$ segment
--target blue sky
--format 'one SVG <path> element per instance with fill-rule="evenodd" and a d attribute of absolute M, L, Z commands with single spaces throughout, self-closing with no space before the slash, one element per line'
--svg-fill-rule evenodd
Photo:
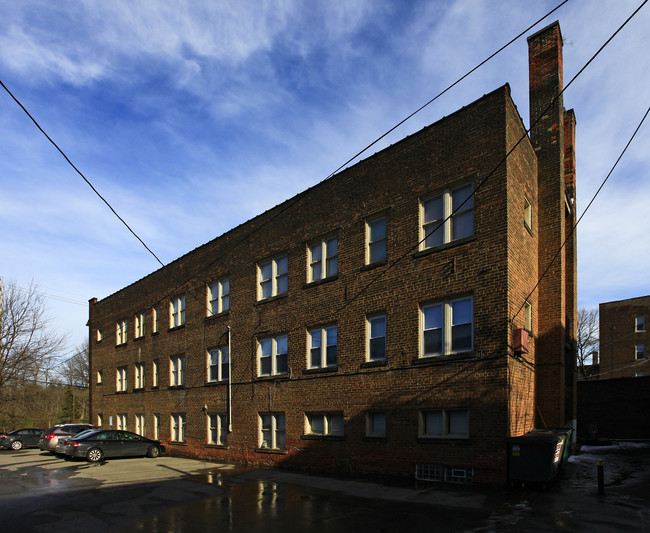
<path fill-rule="evenodd" d="M 436 1 L 182 1 L 0 0 L 0 78 L 61 148 L 165 264 L 325 178 L 347 160 L 562 1 L 478 0 Z M 0 95 L 0 277 L 24 287 L 36 281 L 47 300 L 55 325 L 76 346 L 86 338 L 87 300 L 92 297 L 103 298 L 157 269 L 159 265 L 95 195 L 4 91 Z M 578 211 L 584 210 L 650 104 L 650 7 L 646 5 L 565 93 L 565 107 L 576 110 Z M 650 294 L 648 216 L 650 193 L 650 121 L 641 131 L 579 227 L 579 306 L 594 306 L 601 302 Z M 529 125 L 527 47 L 525 36 L 372 148 L 364 158 L 508 82 L 525 125 Z M 528 34 L 558 19 L 564 36 L 564 78 L 567 83 L 643 0 L 571 0 Z"/>

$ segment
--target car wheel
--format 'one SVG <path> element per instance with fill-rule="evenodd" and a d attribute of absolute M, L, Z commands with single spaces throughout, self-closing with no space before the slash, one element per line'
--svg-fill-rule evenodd
<path fill-rule="evenodd" d="M 147 451 L 146 456 L 150 458 L 155 458 L 159 457 L 160 453 L 160 451 L 159 447 L 155 446 L 151 446 Z"/>
<path fill-rule="evenodd" d="M 87 453 L 87 460 L 90 462 L 98 462 L 102 460 L 103 458 L 103 453 L 100 449 L 96 448 L 91 448 Z"/>
<path fill-rule="evenodd" d="M 23 445 L 22 441 L 16 440 L 11 443 L 11 448 L 16 451 L 22 449 Z"/>

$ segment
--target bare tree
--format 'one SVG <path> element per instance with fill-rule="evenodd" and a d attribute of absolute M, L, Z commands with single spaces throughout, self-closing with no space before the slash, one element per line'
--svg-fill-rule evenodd
<path fill-rule="evenodd" d="M 37 291 L 37 286 L 33 283 L 25 290 L 21 289 L 12 281 L 1 287 L 2 293 L 0 315 L 0 388 L 6 385 L 38 381 L 47 363 L 64 347 L 65 337 L 58 334 L 50 328 L 50 319 L 47 315 L 44 299 Z"/>
<path fill-rule="evenodd" d="M 61 365 L 60 374 L 63 382 L 67 385 L 70 392 L 69 405 L 65 406 L 66 413 L 72 420 L 85 420 L 89 411 L 89 347 L 87 339 L 82 345 L 77 347 L 76 354 L 65 360 Z"/>
<path fill-rule="evenodd" d="M 58 334 L 50 327 L 50 320 L 47 314 L 44 299 L 38 292 L 35 284 L 31 283 L 29 289 L 20 289 L 13 281 L 0 286 L 1 295 L 0 314 L 0 421 L 4 424 L 11 424 L 19 420 L 27 419 L 36 398 L 46 370 L 65 345 L 65 337 Z"/>
<path fill-rule="evenodd" d="M 599 317 L 597 308 L 587 309 L 589 308 L 579 308 L 577 315 L 577 354 L 579 371 L 579 375 L 585 377 L 585 364 L 587 360 L 593 357 L 596 352 L 599 341 Z"/>

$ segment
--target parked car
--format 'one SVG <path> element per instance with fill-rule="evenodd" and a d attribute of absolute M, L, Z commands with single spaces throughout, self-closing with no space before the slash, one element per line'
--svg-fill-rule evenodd
<path fill-rule="evenodd" d="M 91 428 L 93 429 L 88 429 L 81 432 L 71 437 L 62 437 L 58 438 L 58 441 L 55 447 L 54 453 L 57 455 L 66 455 L 66 447 L 67 441 L 71 438 L 77 438 L 98 430 L 102 428 Z"/>
<path fill-rule="evenodd" d="M 152 440 L 128 431 L 118 430 L 98 430 L 79 436 L 67 439 L 66 452 L 70 457 L 84 458 L 91 462 L 97 462 L 105 458 L 114 457 L 145 456 L 153 458 L 165 453 L 165 447 L 158 441 Z"/>
<path fill-rule="evenodd" d="M 14 450 L 19 450 L 25 447 L 38 447 L 39 439 L 43 433 L 44 429 L 30 428 L 23 428 L 7 433 L 0 434 L 0 448 L 10 448 Z"/>
<path fill-rule="evenodd" d="M 49 451 L 56 454 L 55 449 L 59 439 L 73 436 L 85 430 L 95 428 L 90 424 L 60 424 L 46 430 L 38 441 L 38 447 L 43 451 Z"/>

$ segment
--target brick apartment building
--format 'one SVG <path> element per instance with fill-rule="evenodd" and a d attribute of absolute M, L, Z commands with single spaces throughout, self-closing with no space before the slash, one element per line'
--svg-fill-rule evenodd
<path fill-rule="evenodd" d="M 456 482 L 501 483 L 507 479 L 507 439 L 538 427 L 561 427 L 574 418 L 576 300 L 574 114 L 563 109 L 562 89 L 562 39 L 557 22 L 529 38 L 531 125 L 541 116 L 528 137 L 507 85 L 241 225 L 103 300 L 90 300 L 91 420 L 106 427 L 127 428 L 164 441 L 171 453 L 223 461 L 237 461 L 336 472 L 362 472 Z M 548 269 L 537 290 L 528 298 L 541 272 Z M 549 269 L 549 263 L 568 237 L 567 244 Z"/>
<path fill-rule="evenodd" d="M 649 346 L 646 322 L 650 317 L 650 296 L 644 296 L 599 304 L 600 360 L 600 379 L 650 376 L 650 365 L 645 348 Z"/>

